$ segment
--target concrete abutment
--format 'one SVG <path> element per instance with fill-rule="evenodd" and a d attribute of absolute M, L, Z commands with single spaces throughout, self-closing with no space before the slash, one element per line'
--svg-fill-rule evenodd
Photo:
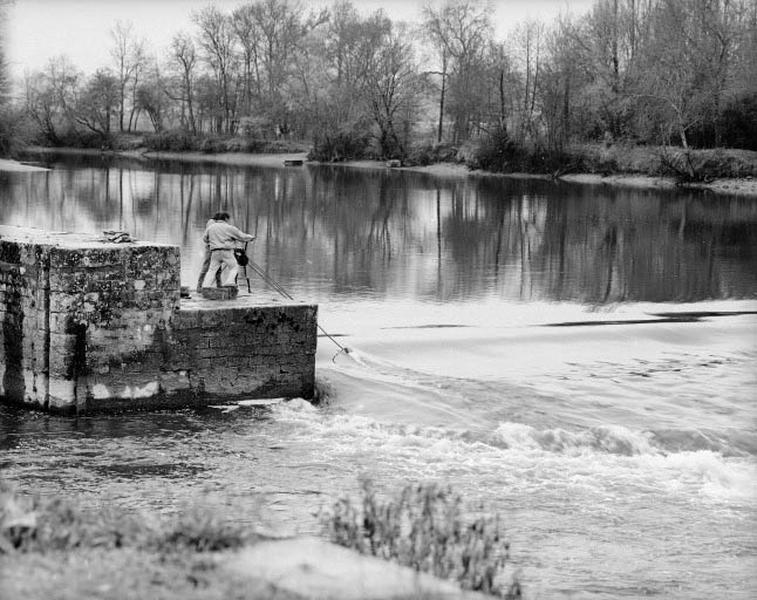
<path fill-rule="evenodd" d="M 177 246 L 140 242 L 114 243 L 93 235 L 48 232 L 34 229 L 0 226 L 0 400 L 63 413 L 76 413 L 204 405 L 242 398 L 313 397 L 318 306 L 296 303 L 259 305 L 244 296 L 232 301 L 188 300 L 180 299 L 180 252 Z"/>

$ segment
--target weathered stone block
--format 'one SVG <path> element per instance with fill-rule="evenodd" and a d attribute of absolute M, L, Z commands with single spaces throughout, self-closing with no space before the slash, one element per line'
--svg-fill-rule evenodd
<path fill-rule="evenodd" d="M 0 348 L 0 395 L 5 401 L 30 403 L 63 411 L 128 409 L 201 404 L 223 399 L 289 395 L 312 396 L 313 390 L 317 307 L 300 305 L 246 306 L 237 303 L 184 310 L 180 305 L 179 252 L 177 247 L 139 243 L 120 244 L 106 243 L 96 237 L 25 230 L 0 226 L 0 319 L 3 324 Z M 232 296 L 238 289 L 234 287 L 215 291 Z"/>
<path fill-rule="evenodd" d="M 75 411 L 77 406 L 76 385 L 76 381 L 60 377 L 55 377 L 51 374 L 49 380 L 48 407 L 61 412 L 68 412 Z"/>
<path fill-rule="evenodd" d="M 237 286 L 223 286 L 221 287 L 205 287 L 201 288 L 201 295 L 205 298 L 211 300 L 230 300 L 236 298 L 238 294 L 238 290 Z"/>

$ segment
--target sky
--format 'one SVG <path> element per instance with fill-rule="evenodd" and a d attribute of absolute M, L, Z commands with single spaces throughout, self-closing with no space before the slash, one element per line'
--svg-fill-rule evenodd
<path fill-rule="evenodd" d="M 228 12 L 242 4 L 245 0 L 11 0 L 5 37 L 7 56 L 11 74 L 18 79 L 26 72 L 41 69 L 51 57 L 66 54 L 79 68 L 88 73 L 109 63 L 110 31 L 117 20 L 132 22 L 136 33 L 148 41 L 155 52 L 162 52 L 174 34 L 181 30 L 192 31 L 191 12 L 213 4 Z M 549 22 L 561 13 L 569 12 L 580 14 L 589 10 L 595 0 L 494 0 L 496 36 L 501 40 L 512 26 L 528 19 L 538 19 Z M 426 0 L 353 0 L 353 4 L 362 12 L 367 14 L 382 8 L 392 20 L 418 22 Z M 323 8 L 333 4 L 332 0 L 299 0 L 307 8 Z M 432 0 L 432 4 L 439 4 L 443 0 Z"/>

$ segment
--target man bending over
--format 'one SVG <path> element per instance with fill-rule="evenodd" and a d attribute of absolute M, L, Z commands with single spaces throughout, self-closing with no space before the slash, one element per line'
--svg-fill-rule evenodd
<path fill-rule="evenodd" d="M 229 223 L 230 215 L 226 211 L 214 214 L 212 222 L 209 222 L 202 239 L 209 247 L 211 255 L 210 265 L 203 282 L 203 287 L 212 287 L 214 280 L 214 273 L 221 267 L 221 285 L 235 285 L 235 280 L 237 273 L 237 263 L 233 253 L 235 242 L 249 242 L 254 240 L 255 236 L 243 232 Z"/>

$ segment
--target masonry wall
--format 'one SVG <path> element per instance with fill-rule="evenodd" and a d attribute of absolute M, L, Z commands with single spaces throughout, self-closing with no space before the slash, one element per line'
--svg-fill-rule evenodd
<path fill-rule="evenodd" d="M 49 299 L 49 247 L 23 240 L 8 241 L 0 237 L 0 325 L 1 329 L 0 348 L 0 396 L 12 397 L 24 402 L 35 402 L 40 398 L 46 397 L 48 391 L 49 353 L 49 326 L 48 321 Z"/>
<path fill-rule="evenodd" d="M 114 339 L 111 332 L 97 328 L 89 331 L 87 337 L 87 410 L 106 411 L 124 409 L 191 406 L 245 398 L 294 397 L 312 398 L 314 389 L 317 307 L 309 305 L 290 305 L 178 308 L 166 323 L 154 329 L 150 345 L 132 344 L 130 352 L 113 351 Z"/>
<path fill-rule="evenodd" d="M 3 328 L 0 349 L 0 397 L 3 401 L 36 406 L 60 412 L 84 412 L 197 405 L 237 398 L 292 396 L 312 397 L 314 385 L 317 307 L 304 305 L 230 306 L 223 302 L 187 308 L 180 305 L 180 256 L 178 247 L 143 243 L 112 244 L 90 236 L 79 236 L 0 226 L 0 322 Z"/>
<path fill-rule="evenodd" d="M 314 384 L 317 308 L 310 305 L 289 304 L 277 306 L 258 306 L 230 308 L 223 310 L 194 309 L 178 311 L 173 320 L 169 338 L 171 346 L 169 370 L 174 373 L 187 372 L 191 390 L 200 390 L 216 398 L 239 397 L 239 390 L 255 390 L 258 397 L 312 397 Z"/>

